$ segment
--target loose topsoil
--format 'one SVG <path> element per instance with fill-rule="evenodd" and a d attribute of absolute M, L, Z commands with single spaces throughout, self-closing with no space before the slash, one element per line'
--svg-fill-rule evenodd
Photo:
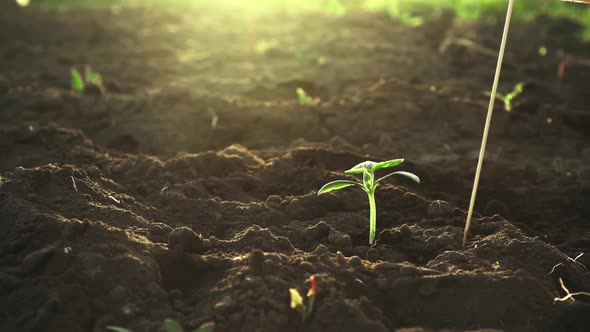
<path fill-rule="evenodd" d="M 560 281 L 572 292 L 590 292 L 589 256 L 575 257 L 590 250 L 590 111 L 588 107 L 590 69 L 579 60 L 590 56 L 590 45 L 582 42 L 578 25 L 541 16 L 532 22 L 513 22 L 500 91 L 509 93 L 518 81 L 525 84 L 510 113 L 497 102 L 469 244 L 460 247 L 484 120 L 503 19 L 462 24 L 450 12 L 412 29 L 380 13 L 357 13 L 339 17 L 311 14 L 244 17 L 235 12 L 196 11 L 174 12 L 152 9 L 43 12 L 2 8 L 0 20 L 0 331 L 106 331 L 107 326 L 122 326 L 136 332 L 163 331 L 163 320 L 172 317 L 191 332 L 204 322 L 215 322 L 215 331 L 507 331 L 590 331 L 590 297 L 582 294 L 563 302 L 553 300 L 566 295 Z M 327 181 L 355 178 L 342 172 L 363 160 L 407 159 L 397 168 L 418 174 L 421 184 L 393 177 L 377 189 L 377 241 L 368 246 L 368 203 L 365 193 L 350 188 L 319 196 L 316 191 Z M 317 277 L 317 293 L 312 316 L 305 323 L 289 305 L 289 287 L 306 294 L 311 274 Z M 89 86 L 82 95 L 69 91 L 70 68 L 87 64 L 104 76 L 104 87 Z M 294 91 L 301 86 L 314 101 L 300 106 Z"/>

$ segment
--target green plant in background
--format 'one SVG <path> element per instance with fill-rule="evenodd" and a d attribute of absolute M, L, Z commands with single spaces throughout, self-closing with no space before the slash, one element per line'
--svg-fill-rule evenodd
<path fill-rule="evenodd" d="M 182 327 L 176 320 L 170 319 L 166 319 L 164 322 L 165 332 L 184 332 Z M 211 322 L 206 322 L 193 332 L 213 332 L 215 327 L 215 323 Z M 131 332 L 131 330 L 124 328 L 113 326 L 108 326 L 107 329 L 108 330 L 116 332 Z"/>
<path fill-rule="evenodd" d="M 522 82 L 518 82 L 520 83 L 517 83 L 512 91 L 505 95 L 498 92 L 497 91 L 496 96 L 495 98 L 503 102 L 505 111 L 510 112 L 512 109 L 512 104 L 513 100 L 517 97 L 523 92 L 523 88 L 524 84 Z M 484 93 L 486 96 L 490 96 L 492 91 L 488 91 Z"/>
<path fill-rule="evenodd" d="M 291 301 L 290 304 L 291 308 L 298 311 L 301 315 L 302 321 L 306 321 L 311 315 L 313 311 L 314 301 L 315 303 L 315 297 L 317 293 L 317 284 L 314 276 L 313 275 L 309 278 L 311 286 L 307 294 L 307 304 L 304 302 L 302 297 L 298 290 L 294 288 L 289 289 Z"/>
<path fill-rule="evenodd" d="M 80 73 L 76 68 L 71 68 L 71 87 L 72 91 L 79 93 L 83 92 L 85 84 L 81 74 Z"/>
<path fill-rule="evenodd" d="M 341 189 L 352 186 L 357 186 L 367 193 L 369 201 L 370 211 L 370 225 L 369 244 L 371 245 L 375 242 L 376 224 L 376 214 L 375 191 L 381 181 L 393 175 L 401 175 L 407 177 L 415 182 L 420 183 L 419 177 L 412 173 L 403 171 L 394 172 L 375 180 L 375 172 L 379 170 L 393 167 L 403 162 L 405 159 L 396 159 L 382 162 L 365 161 L 346 171 L 347 174 L 362 174 L 363 178 L 362 183 L 345 180 L 338 180 L 327 183 L 318 191 L 318 195 L 332 191 Z"/>
<path fill-rule="evenodd" d="M 315 105 L 319 104 L 321 100 L 320 101 L 320 97 L 314 98 L 308 95 L 304 89 L 300 87 L 299 86 L 296 90 L 297 99 L 300 105 L 304 106 L 307 105 Z"/>
<path fill-rule="evenodd" d="M 87 84 L 92 84 L 102 88 L 103 81 L 102 80 L 102 76 L 98 73 L 92 70 L 91 66 L 85 65 L 84 76 L 83 78 L 82 74 L 75 68 L 71 68 L 71 90 L 78 93 L 82 93 Z"/>
<path fill-rule="evenodd" d="M 208 113 L 211 120 L 211 127 L 212 129 L 216 129 L 218 125 L 219 117 L 217 113 L 213 107 L 209 107 L 208 109 Z"/>
<path fill-rule="evenodd" d="M 103 82 L 102 81 L 102 76 L 98 73 L 92 70 L 91 66 L 86 65 L 85 68 L 85 82 L 88 83 L 94 84 L 98 86 L 102 86 Z"/>
<path fill-rule="evenodd" d="M 312 102 L 312 98 L 309 97 L 303 88 L 299 87 L 296 90 L 296 92 L 299 104 L 302 105 L 307 105 L 311 103 Z"/>

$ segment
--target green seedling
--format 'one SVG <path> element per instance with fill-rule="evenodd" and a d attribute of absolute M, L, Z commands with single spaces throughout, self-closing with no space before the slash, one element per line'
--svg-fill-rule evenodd
<path fill-rule="evenodd" d="M 362 182 L 357 182 L 345 180 L 338 180 L 327 183 L 318 191 L 318 195 L 332 191 L 341 189 L 352 186 L 357 186 L 367 193 L 369 201 L 370 211 L 370 225 L 369 244 L 371 245 L 375 242 L 376 224 L 376 214 L 375 191 L 381 181 L 393 175 L 401 175 L 407 177 L 415 182 L 420 183 L 419 177 L 412 173 L 403 171 L 394 172 L 375 180 L 375 173 L 377 170 L 389 168 L 393 167 L 403 162 L 405 159 L 396 159 L 392 160 L 379 162 L 366 161 L 361 163 L 346 171 L 347 174 L 362 174 L 363 178 Z"/>
<path fill-rule="evenodd" d="M 71 68 L 71 87 L 72 91 L 79 93 L 82 93 L 84 89 L 85 85 L 84 81 L 81 74 L 80 73 L 76 68 Z"/>
<path fill-rule="evenodd" d="M 184 332 L 182 327 L 176 320 L 170 319 L 166 319 L 164 322 L 165 332 Z M 215 326 L 215 322 L 206 322 L 198 327 L 194 332 L 213 332 Z M 131 330 L 124 328 L 113 326 L 109 326 L 105 329 L 116 332 L 132 332 Z"/>
<path fill-rule="evenodd" d="M 92 70 L 91 66 L 86 65 L 85 68 L 85 79 L 86 83 L 90 83 L 94 84 L 98 86 L 102 86 L 103 82 L 102 80 L 102 76 L 98 73 Z"/>
<path fill-rule="evenodd" d="M 213 107 L 209 107 L 208 109 L 208 113 L 210 117 L 211 121 L 211 129 L 216 129 L 218 125 L 219 117 L 217 113 Z"/>
<path fill-rule="evenodd" d="M 303 88 L 299 87 L 296 90 L 296 92 L 299 104 L 302 105 L 306 105 L 310 104 L 310 99 L 311 99 L 307 94 Z"/>
<path fill-rule="evenodd" d="M 304 89 L 300 87 L 299 86 L 296 90 L 297 97 L 299 104 L 303 106 L 308 105 L 315 105 L 320 103 L 320 99 L 318 98 L 314 98 L 308 95 Z"/>
<path fill-rule="evenodd" d="M 301 315 L 302 321 L 306 321 L 311 315 L 313 311 L 313 308 L 317 291 L 317 284 L 314 276 L 313 275 L 309 278 L 311 286 L 307 294 L 307 303 L 304 302 L 302 297 L 298 290 L 294 288 L 289 289 L 291 301 L 290 305 L 292 309 L 298 311 Z"/>
<path fill-rule="evenodd" d="M 505 111 L 510 112 L 512 109 L 512 104 L 513 100 L 517 97 L 523 92 L 523 88 L 524 84 L 521 82 L 516 84 L 513 90 L 509 93 L 505 95 L 498 92 L 497 91 L 496 96 L 495 98 L 503 102 Z M 492 92 L 489 91 L 485 92 L 486 97 L 487 96 L 491 96 L 491 93 Z"/>
<path fill-rule="evenodd" d="M 90 66 L 86 65 L 84 72 L 84 78 L 82 75 L 76 68 L 71 68 L 71 87 L 72 91 L 79 93 L 83 92 L 86 85 L 89 84 L 93 84 L 97 86 L 102 87 L 103 82 L 102 81 L 102 76 L 98 73 L 92 70 Z"/>

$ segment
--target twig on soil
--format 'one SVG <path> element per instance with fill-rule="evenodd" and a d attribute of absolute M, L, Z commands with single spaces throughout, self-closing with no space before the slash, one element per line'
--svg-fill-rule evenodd
<path fill-rule="evenodd" d="M 122 203 L 120 201 L 120 200 L 117 199 L 111 195 L 109 195 L 108 198 L 112 200 L 118 204 Z"/>
<path fill-rule="evenodd" d="M 78 192 L 78 190 L 75 179 L 73 176 L 70 176 L 73 188 L 75 192 Z"/>
<path fill-rule="evenodd" d="M 558 297 L 554 298 L 554 302 L 564 302 L 568 300 L 572 300 L 573 303 L 575 300 L 574 296 L 584 295 L 586 296 L 590 296 L 590 293 L 586 292 L 577 292 L 571 293 L 565 286 L 562 278 L 559 278 L 560 285 L 563 290 L 566 294 L 565 296 L 560 298 Z"/>

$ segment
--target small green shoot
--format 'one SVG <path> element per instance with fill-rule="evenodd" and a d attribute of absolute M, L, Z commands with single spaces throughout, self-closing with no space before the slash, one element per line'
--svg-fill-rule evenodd
<path fill-rule="evenodd" d="M 208 109 L 208 113 L 211 120 L 211 129 L 215 130 L 216 129 L 218 125 L 219 117 L 217 113 L 213 107 L 209 107 Z"/>
<path fill-rule="evenodd" d="M 320 99 L 318 98 L 314 98 L 308 95 L 304 89 L 300 87 L 299 86 L 296 90 L 297 97 L 298 101 L 301 106 L 311 105 L 315 105 L 320 103 Z"/>
<path fill-rule="evenodd" d="M 92 70 L 91 66 L 86 65 L 85 68 L 85 82 L 88 83 L 94 84 L 98 86 L 102 86 L 103 82 L 102 80 L 102 76 L 98 73 Z"/>
<path fill-rule="evenodd" d="M 85 85 L 84 81 L 81 74 L 80 73 L 76 68 L 71 68 L 71 87 L 72 91 L 79 93 L 82 93 L 84 89 Z"/>
<path fill-rule="evenodd" d="M 420 183 L 419 177 L 412 173 L 403 171 L 394 172 L 375 180 L 375 172 L 381 169 L 390 168 L 402 163 L 405 159 L 396 159 L 392 160 L 379 162 L 366 161 L 361 163 L 346 171 L 347 174 L 362 174 L 363 178 L 362 183 L 345 180 L 338 180 L 327 183 L 318 191 L 318 195 L 332 191 L 342 189 L 351 186 L 357 186 L 367 193 L 369 201 L 370 211 L 370 225 L 369 244 L 371 245 L 375 242 L 376 226 L 376 214 L 375 191 L 381 181 L 393 175 L 401 175 L 407 177 L 415 182 Z"/>
<path fill-rule="evenodd" d="M 73 92 L 79 93 L 83 92 L 87 84 L 92 84 L 102 88 L 102 84 L 103 86 L 102 76 L 98 73 L 92 70 L 90 66 L 86 65 L 84 72 L 84 78 L 82 75 L 76 68 L 71 68 L 71 88 Z"/>
<path fill-rule="evenodd" d="M 317 284 L 314 276 L 312 275 L 309 279 L 311 283 L 311 286 L 307 294 L 308 303 L 304 303 L 304 302 L 302 297 L 298 290 L 294 288 L 289 289 L 291 300 L 290 304 L 291 308 L 299 312 L 300 312 L 302 321 L 306 321 L 311 315 L 313 311 L 313 308 L 317 291 Z"/>
<path fill-rule="evenodd" d="M 504 103 L 504 107 L 505 111 L 510 112 L 512 109 L 512 103 L 514 99 L 520 95 L 523 91 L 524 83 L 520 82 L 515 85 L 515 86 L 513 90 L 509 93 L 505 95 L 498 92 L 496 94 L 496 98 Z M 486 96 L 491 96 L 491 91 L 484 92 Z"/>
<path fill-rule="evenodd" d="M 303 88 L 299 87 L 296 90 L 297 97 L 300 105 L 308 105 L 310 102 L 310 98 L 307 94 Z"/>

